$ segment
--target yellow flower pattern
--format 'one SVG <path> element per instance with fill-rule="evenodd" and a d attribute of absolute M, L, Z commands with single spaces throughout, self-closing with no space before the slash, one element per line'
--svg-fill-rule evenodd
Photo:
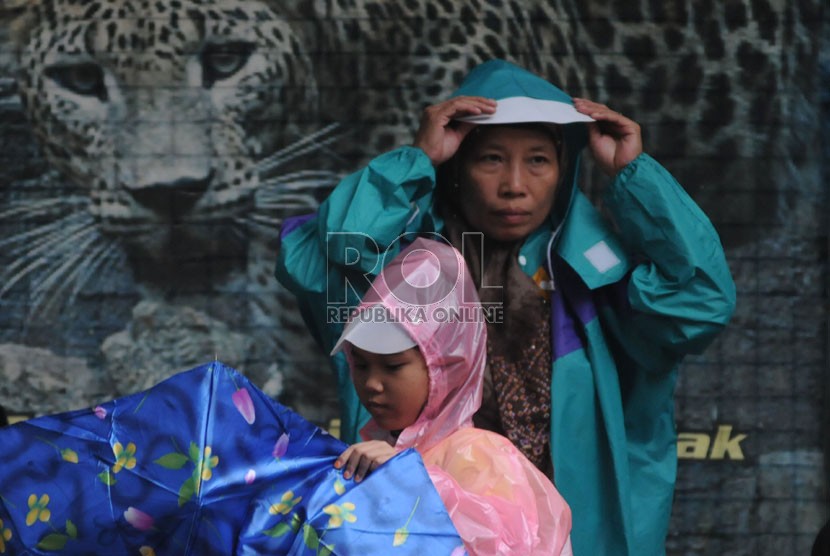
<path fill-rule="evenodd" d="M 209 445 L 204 448 L 204 458 L 200 461 L 201 467 L 201 481 L 209 481 L 212 477 L 212 469 L 218 465 L 219 460 L 218 456 L 212 455 L 212 449 Z"/>
<path fill-rule="evenodd" d="M 405 543 L 409 535 L 408 530 L 404 527 L 397 529 L 393 538 L 393 547 L 401 546 Z"/>
<path fill-rule="evenodd" d="M 35 494 L 31 494 L 28 498 L 28 504 L 29 510 L 26 517 L 26 526 L 32 526 L 38 519 L 42 522 L 48 522 L 51 517 L 51 512 L 47 507 L 50 500 L 48 494 L 41 495 L 39 499 Z"/>
<path fill-rule="evenodd" d="M 328 528 L 336 528 L 341 526 L 345 522 L 353 523 L 357 521 L 357 517 L 352 513 L 356 508 L 354 504 L 350 502 L 345 502 L 339 505 L 335 504 L 331 504 L 323 508 L 323 512 L 331 516 L 328 522 Z"/>
<path fill-rule="evenodd" d="M 6 553 L 6 542 L 10 540 L 12 536 L 12 531 L 6 527 L 2 519 L 0 519 L 0 553 Z"/>
<path fill-rule="evenodd" d="M 270 505 L 269 512 L 273 515 L 282 514 L 287 515 L 302 499 L 302 497 L 294 497 L 293 491 L 289 490 L 284 493 L 281 498 L 281 502 Z"/>
<path fill-rule="evenodd" d="M 77 464 L 79 461 L 78 454 L 72 449 L 67 448 L 60 451 L 63 460 L 68 462 Z"/>
<path fill-rule="evenodd" d="M 118 473 L 124 468 L 129 469 L 133 469 L 136 465 L 137 462 L 136 457 L 137 448 L 133 442 L 127 444 L 126 449 L 120 442 L 116 442 L 113 447 L 113 451 L 116 458 L 116 461 L 112 468 L 112 473 Z"/>
<path fill-rule="evenodd" d="M 394 534 L 393 541 L 393 547 L 397 547 L 403 545 L 408 540 L 409 536 L 408 524 L 409 524 L 413 517 L 420 501 L 420 495 L 416 500 L 412 510 L 410 513 L 409 517 L 404 525 L 396 530 Z"/>

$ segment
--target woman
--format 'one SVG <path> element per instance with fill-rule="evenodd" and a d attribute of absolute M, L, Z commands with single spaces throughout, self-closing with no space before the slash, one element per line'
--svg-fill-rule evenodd
<path fill-rule="evenodd" d="M 474 69 L 451 99 L 426 109 L 414 144 L 382 155 L 338 185 L 314 217 L 285 226 L 276 275 L 299 296 L 307 322 L 326 349 L 332 347 L 343 328 L 332 306 L 356 306 L 373 275 L 416 234 L 441 234 L 462 251 L 476 283 L 482 303 L 502 309 L 488 326 L 488 362 L 483 403 L 475 424 L 503 433 L 554 481 L 573 513 L 572 540 L 575 554 L 663 555 L 675 479 L 676 454 L 672 396 L 678 366 L 684 355 L 702 351 L 726 324 L 734 308 L 734 287 L 718 236 L 706 217 L 665 169 L 643 152 L 639 125 L 603 105 L 570 97 L 546 81 L 508 62 L 493 60 Z M 586 143 L 599 167 L 613 179 L 602 195 L 602 215 L 577 188 L 580 153 Z M 335 359 L 342 409 L 344 438 L 352 442 L 366 417 L 351 386 L 345 359 Z"/>

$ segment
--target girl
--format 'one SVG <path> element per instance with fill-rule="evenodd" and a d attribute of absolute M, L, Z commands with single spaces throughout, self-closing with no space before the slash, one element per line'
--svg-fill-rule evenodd
<path fill-rule="evenodd" d="M 462 256 L 450 246 L 420 237 L 402 252 L 378 275 L 333 351 L 345 351 L 357 395 L 372 416 L 360 433 L 364 441 L 351 446 L 336 460 L 335 467 L 344 469 L 344 477 L 358 480 L 402 450 L 414 447 L 421 455 L 429 473 L 470 555 L 571 555 L 569 535 L 571 524 L 570 510 L 551 482 L 506 437 L 473 427 L 471 419 L 480 406 L 486 355 L 486 327 L 483 312 Z"/>

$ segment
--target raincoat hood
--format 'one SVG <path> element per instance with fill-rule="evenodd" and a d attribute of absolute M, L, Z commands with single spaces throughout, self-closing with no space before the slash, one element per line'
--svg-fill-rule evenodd
<path fill-rule="evenodd" d="M 375 280 L 356 311 L 354 318 L 387 318 L 401 325 L 415 341 L 425 359 L 429 374 L 429 391 L 427 403 L 416 421 L 401 432 L 395 445 L 397 449 L 415 448 L 426 451 L 460 428 L 472 426 L 472 416 L 480 408 L 486 357 L 486 324 L 477 293 L 461 254 L 453 246 L 420 237 L 395 257 Z M 381 430 L 372 418 L 360 432 L 364 440 L 387 437 L 388 431 Z M 345 351 L 351 366 L 351 350 L 348 344 Z"/>
<path fill-rule="evenodd" d="M 451 96 L 480 96 L 497 100 L 497 105 L 495 114 L 460 117 L 459 120 L 482 125 L 539 123 L 558 126 L 561 130 L 564 144 L 564 153 L 560 162 L 563 169 L 552 214 L 552 224 L 556 226 L 564 221 L 570 207 L 578 176 L 579 158 L 588 138 L 586 123 L 594 121 L 590 117 L 577 111 L 570 96 L 556 86 L 542 78 L 522 68 L 504 60 L 494 59 L 478 65 L 469 73 L 460 86 Z"/>

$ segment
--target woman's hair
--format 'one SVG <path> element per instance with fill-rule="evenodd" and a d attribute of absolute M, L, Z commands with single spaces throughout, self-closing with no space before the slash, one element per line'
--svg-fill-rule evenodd
<path fill-rule="evenodd" d="M 563 131 L 560 125 L 534 122 L 505 124 L 479 125 L 472 129 L 462 142 L 458 150 L 453 157 L 439 166 L 436 170 L 436 185 L 434 206 L 439 214 L 443 216 L 448 214 L 444 211 L 458 211 L 459 196 L 455 190 L 462 179 L 463 165 L 466 156 L 471 152 L 487 129 L 508 127 L 542 132 L 549 135 L 556 148 L 559 167 L 560 181 L 565 177 L 567 164 L 566 145 L 563 139 Z"/>

